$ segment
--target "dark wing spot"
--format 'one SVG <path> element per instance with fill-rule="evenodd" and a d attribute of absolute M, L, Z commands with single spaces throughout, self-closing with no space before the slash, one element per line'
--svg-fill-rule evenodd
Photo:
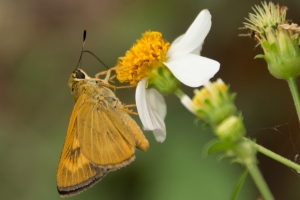
<path fill-rule="evenodd" d="M 76 163 L 78 158 L 80 155 L 80 147 L 78 147 L 69 151 L 71 152 L 69 153 L 70 155 L 69 154 L 70 160 L 74 163 Z"/>

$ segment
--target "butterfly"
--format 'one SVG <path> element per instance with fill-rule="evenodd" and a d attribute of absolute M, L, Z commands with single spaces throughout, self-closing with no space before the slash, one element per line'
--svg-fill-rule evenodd
<path fill-rule="evenodd" d="M 61 197 L 67 197 L 75 195 L 91 187 L 103 178 L 108 172 L 116 170 L 129 164 L 135 159 L 135 148 L 145 151 L 149 148 L 149 144 L 143 133 L 135 121 L 129 116 L 130 111 L 123 105 L 112 90 L 107 87 L 111 85 L 108 82 L 110 74 L 110 70 L 108 70 L 105 80 L 90 77 L 81 69 L 77 67 L 70 76 L 68 82 L 72 96 L 74 97 L 75 103 L 70 119 L 66 136 L 59 162 L 56 176 L 57 184 L 57 189 Z"/>

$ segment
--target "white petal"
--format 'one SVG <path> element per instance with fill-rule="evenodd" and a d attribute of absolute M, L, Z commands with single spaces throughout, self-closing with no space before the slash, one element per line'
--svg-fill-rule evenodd
<path fill-rule="evenodd" d="M 192 113 L 196 115 L 197 115 L 195 111 L 196 109 L 194 104 L 192 100 L 186 95 L 185 95 L 183 96 L 182 96 L 180 100 L 181 100 L 181 103 Z"/>
<path fill-rule="evenodd" d="M 162 142 L 166 137 L 166 130 L 165 126 L 164 119 L 166 115 L 166 105 L 163 97 L 157 90 L 153 89 L 146 89 L 147 79 L 145 78 L 139 82 L 137 87 L 136 90 L 136 103 L 139 116 L 144 126 L 145 131 L 146 130 L 153 130 L 157 141 Z"/>
<path fill-rule="evenodd" d="M 177 49 L 176 45 L 181 44 L 179 43 L 182 38 L 183 38 L 184 34 L 180 36 L 175 39 L 172 43 L 173 48 L 176 49 Z M 190 53 L 198 55 L 200 55 L 200 53 L 202 49 L 203 43 L 202 44 L 197 47 L 197 48 L 190 52 Z"/>
<path fill-rule="evenodd" d="M 150 88 L 151 89 L 147 89 L 146 92 L 148 101 L 153 109 L 153 110 L 157 111 L 158 115 L 164 120 L 166 116 L 167 112 L 166 105 L 164 98 L 156 89 Z"/>
<path fill-rule="evenodd" d="M 174 46 L 178 45 L 182 38 L 183 38 L 184 34 L 181 35 L 174 40 L 171 45 L 174 47 L 172 48 L 176 48 Z"/>
<path fill-rule="evenodd" d="M 190 53 L 192 54 L 201 55 L 201 49 L 202 51 L 203 42 L 202 44 L 192 51 Z"/>
<path fill-rule="evenodd" d="M 167 58 L 171 57 L 174 53 L 175 52 L 180 50 L 180 45 L 181 45 L 180 41 L 181 41 L 184 35 L 183 33 L 182 35 L 178 37 L 172 42 L 170 47 L 166 54 Z"/>
<path fill-rule="evenodd" d="M 177 41 L 174 45 L 172 43 L 167 53 L 167 58 L 179 55 L 184 54 L 190 53 L 201 46 L 211 27 L 211 15 L 208 10 L 204 10 L 199 13 L 199 14 L 187 31 L 180 40 L 181 41 Z"/>
<path fill-rule="evenodd" d="M 153 131 L 154 137 L 156 138 L 157 142 L 162 142 L 160 143 L 164 142 L 165 138 L 166 140 L 166 132 L 163 131 L 159 129 L 157 129 Z"/>
<path fill-rule="evenodd" d="M 205 57 L 194 55 L 196 54 L 185 54 L 187 55 L 183 55 L 170 58 L 167 62 L 163 62 L 170 70 L 179 81 L 188 86 L 193 87 L 198 87 L 202 85 L 215 75 L 218 71 L 220 67 L 220 63 L 214 60 Z"/>

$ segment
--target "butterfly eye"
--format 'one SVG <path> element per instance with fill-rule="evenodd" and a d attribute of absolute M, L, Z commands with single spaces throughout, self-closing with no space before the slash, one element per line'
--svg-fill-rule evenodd
<path fill-rule="evenodd" d="M 85 74 L 80 71 L 76 71 L 75 76 L 75 78 L 80 79 L 85 79 Z"/>

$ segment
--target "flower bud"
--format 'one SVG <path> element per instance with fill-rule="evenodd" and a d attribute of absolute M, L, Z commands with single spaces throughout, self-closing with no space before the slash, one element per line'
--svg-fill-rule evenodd
<path fill-rule="evenodd" d="M 208 123 L 215 126 L 221 123 L 225 119 L 232 115 L 236 113 L 236 108 L 233 103 L 234 95 L 231 95 L 228 88 L 220 78 L 214 83 L 209 82 L 205 84 L 205 87 L 200 90 L 195 90 L 195 95 L 193 100 L 195 107 L 195 113 L 202 119 Z"/>
<path fill-rule="evenodd" d="M 275 77 L 279 79 L 283 79 L 287 80 L 290 78 L 296 78 L 300 73 L 300 51 L 298 45 L 294 41 L 288 34 L 286 31 L 279 27 L 275 36 L 271 33 L 268 35 L 273 35 L 274 37 L 267 37 L 272 38 L 263 42 L 261 44 L 264 51 L 265 55 L 259 55 L 255 58 L 264 58 L 268 64 L 268 68 L 271 74 Z M 271 31 L 266 31 L 269 32 Z"/>
<path fill-rule="evenodd" d="M 237 141 L 242 138 L 245 134 L 246 131 L 245 130 L 241 117 L 232 116 L 226 119 L 218 126 L 217 127 L 215 131 L 216 135 L 221 139 L 219 140 L 224 140 L 226 141 L 233 142 Z"/>

